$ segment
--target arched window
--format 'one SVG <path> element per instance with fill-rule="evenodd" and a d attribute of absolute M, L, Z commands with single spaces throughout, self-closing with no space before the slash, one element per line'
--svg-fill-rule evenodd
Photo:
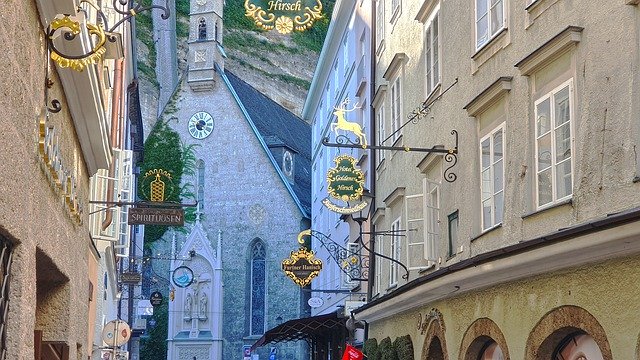
<path fill-rule="evenodd" d="M 197 191 L 197 200 L 199 205 L 200 211 L 203 211 L 204 203 L 205 176 L 205 165 L 204 161 L 200 159 L 197 163 L 198 176 Z"/>
<path fill-rule="evenodd" d="M 250 324 L 250 335 L 261 335 L 264 333 L 265 325 L 265 317 L 266 279 L 266 257 L 264 244 L 260 241 L 256 241 L 252 246 L 251 251 L 251 262 L 250 269 L 251 289 Z"/>
<path fill-rule="evenodd" d="M 215 35 L 214 39 L 217 43 L 218 41 L 218 31 L 219 33 L 218 26 L 218 22 L 216 21 L 214 29 L 214 37 Z"/>
<path fill-rule="evenodd" d="M 480 355 L 478 360 L 504 360 L 504 355 L 502 350 L 498 344 L 494 341 L 489 341 L 485 346 Z"/>
<path fill-rule="evenodd" d="M 207 31 L 206 20 L 203 18 L 202 17 L 199 21 L 198 30 L 198 40 L 206 40 L 207 36 Z"/>
<path fill-rule="evenodd" d="M 590 335 L 582 333 L 578 333 L 569 336 L 562 341 L 554 353 L 552 360 L 603 360 L 603 355 L 594 339 Z"/>

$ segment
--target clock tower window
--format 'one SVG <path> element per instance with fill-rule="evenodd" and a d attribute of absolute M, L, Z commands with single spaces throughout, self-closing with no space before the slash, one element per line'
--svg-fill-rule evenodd
<path fill-rule="evenodd" d="M 207 38 L 207 31 L 206 20 L 203 18 L 202 17 L 199 21 L 198 30 L 198 40 L 206 40 Z M 217 31 L 217 26 L 216 29 Z"/>

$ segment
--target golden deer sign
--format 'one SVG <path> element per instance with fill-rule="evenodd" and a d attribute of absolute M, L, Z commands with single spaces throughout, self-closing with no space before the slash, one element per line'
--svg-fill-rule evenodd
<path fill-rule="evenodd" d="M 350 122 L 345 119 L 345 113 L 354 111 L 355 109 L 359 109 L 362 107 L 357 104 L 351 109 L 347 109 L 347 105 L 350 103 L 348 98 L 341 102 L 339 106 L 335 108 L 333 114 L 337 116 L 337 121 L 331 124 L 331 128 L 335 133 L 337 138 L 338 134 L 338 130 L 342 130 L 346 132 L 350 132 L 359 138 L 359 142 L 363 147 L 367 147 L 367 142 L 366 137 L 364 133 L 360 124 L 354 122 Z"/>

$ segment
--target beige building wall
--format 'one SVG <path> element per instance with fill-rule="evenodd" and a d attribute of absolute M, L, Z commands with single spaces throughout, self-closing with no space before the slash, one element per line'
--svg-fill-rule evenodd
<path fill-rule="evenodd" d="M 450 170 L 458 176 L 454 183 L 445 182 L 443 172 L 450 165 L 440 155 L 387 150 L 384 162 L 377 168 L 376 207 L 384 210 L 375 225 L 377 230 L 388 229 L 397 218 L 407 219 L 406 197 L 425 193 L 425 178 L 440 181 L 440 242 L 433 270 L 479 254 L 639 205 L 638 186 L 635 182 L 638 170 L 635 151 L 638 135 L 638 74 L 636 70 L 638 41 L 635 22 L 638 16 L 638 7 L 621 3 L 588 2 L 579 5 L 573 2 L 541 0 L 527 10 L 524 1 L 506 2 L 506 29 L 479 51 L 475 52 L 473 2 L 457 0 L 443 1 L 401 1 L 401 12 L 395 24 L 391 22 L 390 1 L 385 1 L 385 37 L 377 55 L 376 82 L 377 115 L 383 106 L 387 137 L 391 132 L 391 87 L 395 78 L 401 77 L 401 118 L 405 123 L 416 108 L 425 101 L 430 104 L 428 114 L 415 123 L 409 123 L 401 131 L 395 146 L 426 147 L 442 145 L 447 149 L 455 147 L 454 129 L 459 133 L 458 163 Z M 569 80 L 573 89 L 572 126 L 573 196 L 543 210 L 537 208 L 535 202 L 535 149 L 534 102 L 537 98 Z M 504 220 L 490 231 L 483 231 L 481 221 L 480 139 L 499 123 L 504 123 Z M 424 25 L 416 19 L 422 8 L 439 6 L 440 67 L 441 79 L 433 94 L 426 94 L 424 40 Z M 453 257 L 447 253 L 445 243 L 448 238 L 447 215 L 459 209 L 458 246 Z M 534 51 L 552 40 L 571 26 L 584 29 L 570 32 L 579 39 L 559 41 L 565 48 L 559 51 L 545 47 L 540 55 Z M 533 55 L 531 70 L 513 65 Z M 414 270 L 409 279 L 420 276 Z M 509 79 L 496 84 L 501 77 Z M 552 54 L 545 59 L 545 51 Z M 384 144 L 390 146 L 393 138 Z"/>
<path fill-rule="evenodd" d="M 504 359 L 540 359 L 563 339 L 544 340 L 571 318 L 575 327 L 593 336 L 606 359 L 636 359 L 638 334 L 632 302 L 639 290 L 633 286 L 620 286 L 637 265 L 637 217 L 630 216 L 628 225 L 617 223 L 605 232 L 578 239 L 565 232 L 561 240 L 557 236 L 562 229 L 589 228 L 622 212 L 636 213 L 640 202 L 638 191 L 638 160 L 635 150 L 638 144 L 638 8 L 636 2 L 579 2 L 558 0 L 504 1 L 505 26 L 484 45 L 476 49 L 475 1 L 382 1 L 375 2 L 384 6 L 384 39 L 376 38 L 376 91 L 374 127 L 380 129 L 381 113 L 386 136 L 392 135 L 396 79 L 400 78 L 400 123 L 408 122 L 417 107 L 426 110 L 417 122 L 410 122 L 383 146 L 455 148 L 454 129 L 459 133 L 457 162 L 451 170 L 443 155 L 388 150 L 376 173 L 376 212 L 372 218 L 376 232 L 393 229 L 396 219 L 405 236 L 399 239 L 399 251 L 395 255 L 391 237 L 379 237 L 377 250 L 413 267 L 405 280 L 401 267 L 393 285 L 392 262 L 378 258 L 373 301 L 357 311 L 356 317 L 369 322 L 369 337 L 394 339 L 408 333 L 413 339 L 416 358 L 429 359 L 423 345 L 427 337 L 441 331 L 428 320 L 422 332 L 405 328 L 436 308 L 443 315 L 429 318 L 444 320 L 445 359 L 477 359 L 479 349 L 472 350 L 474 341 L 485 336 L 505 339 L 509 354 Z M 557 182 L 553 186 L 559 195 L 548 204 L 539 205 L 536 161 L 542 142 L 536 135 L 542 100 L 560 98 L 564 89 L 569 89 L 570 114 L 570 151 L 556 156 L 570 155 L 572 180 L 563 195 Z M 481 142 L 499 131 L 503 134 L 503 218 L 483 225 Z M 426 48 L 427 28 L 433 24 L 435 10 L 438 14 L 439 85 L 428 91 Z M 429 241 L 430 195 L 438 198 L 432 246 Z M 453 246 L 449 246 L 449 216 L 457 212 L 458 226 Z M 499 254 L 535 242 L 535 251 Z M 597 238 L 611 245 L 593 246 L 586 244 Z M 625 234 L 624 246 L 608 237 Z M 503 335 L 487 330 L 493 322 Z M 392 3 L 400 3 L 400 12 L 391 12 Z M 453 172 L 458 178 L 452 183 L 445 181 Z M 472 275 L 495 271 L 491 276 Z"/>

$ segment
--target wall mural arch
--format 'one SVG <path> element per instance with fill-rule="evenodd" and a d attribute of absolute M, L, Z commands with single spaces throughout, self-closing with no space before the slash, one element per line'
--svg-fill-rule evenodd
<path fill-rule="evenodd" d="M 449 359 L 447 351 L 445 336 L 445 327 L 443 317 L 440 311 L 436 309 L 432 309 L 430 313 L 426 315 L 424 320 L 419 328 L 422 328 L 422 333 L 426 335 L 420 360 L 447 360 Z"/>
<path fill-rule="evenodd" d="M 460 360 L 478 360 L 482 354 L 488 352 L 487 350 L 493 351 L 495 355 L 494 358 L 499 358 L 497 349 L 499 349 L 504 360 L 510 360 L 508 348 L 504 335 L 496 323 L 488 318 L 479 318 L 472 323 L 468 328 L 463 337 L 460 349 L 459 356 Z M 481 358 L 492 358 L 486 354 Z"/>
<path fill-rule="evenodd" d="M 567 305 L 552 310 L 543 316 L 540 321 L 536 324 L 530 333 L 526 345 L 524 360 L 534 360 L 551 359 L 553 356 L 567 339 L 582 334 L 588 335 L 597 345 L 600 350 L 604 360 L 613 360 L 611 350 L 604 329 L 593 315 L 586 310 L 577 306 Z"/>

